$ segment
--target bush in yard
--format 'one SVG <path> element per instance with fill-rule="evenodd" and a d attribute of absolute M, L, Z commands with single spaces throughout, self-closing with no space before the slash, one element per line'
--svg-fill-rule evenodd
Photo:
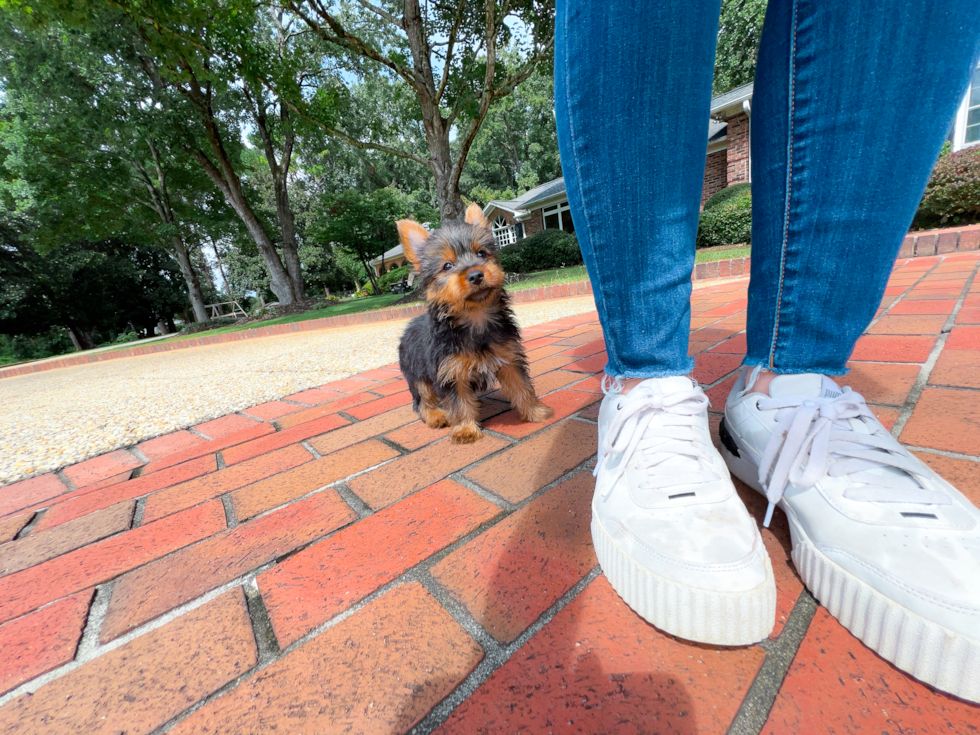
<path fill-rule="evenodd" d="M 393 269 L 387 273 L 378 278 L 378 285 L 381 293 L 387 293 L 390 286 L 407 278 L 412 269 L 411 265 L 405 265 L 398 268 Z"/>
<path fill-rule="evenodd" d="M 747 244 L 751 242 L 752 221 L 751 216 L 751 194 L 748 185 L 735 185 L 719 192 L 710 199 L 709 203 L 720 195 L 737 187 L 742 187 L 733 195 L 729 195 L 709 209 L 707 203 L 700 215 L 696 243 L 698 248 Z"/>
<path fill-rule="evenodd" d="M 941 156 L 935 165 L 920 205 L 917 221 L 925 225 L 944 226 L 975 223 L 980 222 L 980 147 L 976 146 Z"/>
<path fill-rule="evenodd" d="M 720 190 L 710 197 L 705 203 L 703 207 L 703 211 L 709 210 L 726 203 L 734 197 L 737 197 L 742 195 L 751 193 L 751 183 L 738 183 Z"/>
<path fill-rule="evenodd" d="M 514 244 L 499 250 L 498 254 L 503 270 L 509 273 L 524 273 L 534 271 L 554 269 L 582 264 L 583 260 L 576 236 L 561 230 L 547 229 L 538 232 Z"/>

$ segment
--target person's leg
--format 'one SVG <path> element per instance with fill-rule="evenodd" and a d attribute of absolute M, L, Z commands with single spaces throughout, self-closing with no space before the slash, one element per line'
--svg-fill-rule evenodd
<path fill-rule="evenodd" d="M 875 314 L 894 262 L 975 65 L 980 35 L 980 4 L 974 0 L 919 0 L 857 1 L 770 0 L 763 30 L 752 105 L 752 168 L 753 204 L 752 275 L 749 291 L 746 363 L 778 373 L 842 374 L 856 341 Z"/>
<path fill-rule="evenodd" d="M 792 533 L 793 559 L 805 584 L 839 621 L 880 655 L 921 680 L 963 698 L 980 702 L 980 586 L 980 510 L 894 439 L 857 394 L 825 376 L 843 374 L 854 344 L 875 313 L 899 248 L 977 58 L 980 35 L 980 5 L 974 0 L 889 0 L 884 3 L 848 0 L 770 0 L 762 39 L 753 105 L 753 256 L 748 315 L 748 366 L 733 387 L 719 431 L 725 459 L 732 473 L 770 499 L 767 525 L 776 502 L 786 511 Z"/>
<path fill-rule="evenodd" d="M 615 378 L 644 379 L 636 385 L 614 383 L 601 403 L 598 419 L 599 448 L 591 528 L 597 556 L 611 587 L 642 617 L 674 635 L 709 643 L 739 645 L 764 639 L 773 627 L 775 603 L 774 575 L 759 532 L 746 511 L 711 440 L 704 393 L 687 375 L 694 365 L 687 354 L 690 313 L 691 274 L 707 144 L 713 60 L 720 2 L 699 3 L 566 0 L 557 3 L 555 76 L 558 131 L 568 199 L 602 323 L 608 354 L 607 374 Z"/>
<path fill-rule="evenodd" d="M 646 378 L 688 374 L 694 366 L 687 353 L 690 318 L 691 275 L 706 154 L 713 65 L 721 0 L 704 3 L 662 2 L 586 2 L 570 0 L 557 3 L 555 77 L 557 127 L 567 194 L 579 243 L 591 281 L 608 352 L 607 374 L 616 377 Z"/>

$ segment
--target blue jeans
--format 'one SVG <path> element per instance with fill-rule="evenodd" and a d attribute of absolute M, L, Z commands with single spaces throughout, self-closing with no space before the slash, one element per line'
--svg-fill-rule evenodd
<path fill-rule="evenodd" d="M 856 341 L 875 314 L 896 256 L 980 53 L 980 3 L 976 0 L 770 0 L 761 41 L 751 113 L 752 269 L 748 303 L 746 363 L 781 373 L 816 372 L 841 375 Z M 690 373 L 694 362 L 688 355 L 691 279 L 707 142 L 713 66 L 720 2 L 559 0 L 557 5 L 555 87 L 559 142 L 569 204 L 605 334 L 610 376 L 657 377 Z"/>

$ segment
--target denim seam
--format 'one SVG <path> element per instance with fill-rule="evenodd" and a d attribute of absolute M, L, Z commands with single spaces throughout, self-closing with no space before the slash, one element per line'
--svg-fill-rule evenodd
<path fill-rule="evenodd" d="M 575 163 L 576 170 L 580 172 L 585 170 L 580 164 L 577 147 L 572 111 L 572 101 L 570 97 L 570 88 L 569 57 L 566 51 L 562 72 L 565 78 L 565 99 L 567 122 L 572 153 Z M 582 206 L 582 216 L 584 228 L 594 251 L 595 243 L 586 207 Z M 605 303 L 606 297 L 604 283 L 609 279 L 599 278 L 597 283 L 593 283 L 594 296 L 601 297 Z M 607 343 L 613 343 L 613 352 L 617 352 L 615 342 L 614 330 L 603 330 L 603 335 Z M 585 198 L 579 175 L 574 178 L 580 200 L 584 206 Z M 564 28 L 566 40 L 568 37 L 568 10 L 564 14 Z M 599 273 L 600 267 L 598 258 L 593 256 L 596 272 Z"/>
<path fill-rule="evenodd" d="M 780 316 L 782 303 L 788 241 L 792 190 L 794 117 L 795 113 L 797 35 L 798 24 L 797 0 L 793 0 L 792 7 L 792 41 L 790 51 L 790 70 L 789 109 L 787 151 L 786 191 L 784 217 L 783 240 L 781 245 L 779 283 L 770 348 L 769 361 L 769 369 L 775 368 L 774 360 L 778 337 Z"/>

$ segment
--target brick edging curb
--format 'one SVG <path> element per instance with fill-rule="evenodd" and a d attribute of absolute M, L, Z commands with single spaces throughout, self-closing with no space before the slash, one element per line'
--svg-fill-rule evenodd
<path fill-rule="evenodd" d="M 950 254 L 955 252 L 980 251 L 980 224 L 957 228 L 940 229 L 916 232 L 911 232 L 905 237 L 899 252 L 899 258 L 907 258 Z"/>

